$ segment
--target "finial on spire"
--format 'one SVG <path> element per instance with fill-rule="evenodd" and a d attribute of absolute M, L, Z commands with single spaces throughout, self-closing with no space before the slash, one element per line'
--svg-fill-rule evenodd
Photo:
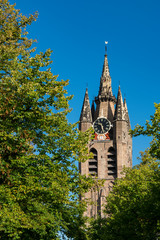
<path fill-rule="evenodd" d="M 107 47 L 108 41 L 105 41 L 105 55 L 107 55 Z"/>

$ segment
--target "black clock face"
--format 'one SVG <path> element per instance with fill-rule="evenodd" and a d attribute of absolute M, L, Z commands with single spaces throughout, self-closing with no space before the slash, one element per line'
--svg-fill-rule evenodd
<path fill-rule="evenodd" d="M 111 126 L 110 121 L 107 119 L 102 117 L 100 118 L 99 118 L 95 121 L 93 125 L 94 129 L 97 134 L 104 134 L 108 132 L 110 130 Z"/>

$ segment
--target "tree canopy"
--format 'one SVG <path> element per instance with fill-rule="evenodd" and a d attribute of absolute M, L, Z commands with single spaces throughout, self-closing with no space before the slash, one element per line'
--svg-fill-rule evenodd
<path fill-rule="evenodd" d="M 131 131 L 131 133 L 133 136 L 137 136 L 141 135 L 148 136 L 152 137 L 152 141 L 150 144 L 149 153 L 150 151 L 151 156 L 152 156 L 158 160 L 160 160 L 160 104 L 155 104 L 155 114 L 152 116 L 151 117 L 150 121 L 146 121 L 145 126 L 143 126 L 137 125 L 134 130 Z"/>
<path fill-rule="evenodd" d="M 11 5 L 7 0 L 0 0 L 0 239 L 60 239 L 59 232 L 63 233 L 76 239 L 85 239 L 85 234 L 83 230 L 84 222 L 83 213 L 84 207 L 83 202 L 79 202 L 79 195 L 87 190 L 92 184 L 92 180 L 80 175 L 76 166 L 76 161 L 85 161 L 88 157 L 88 150 L 87 145 L 90 132 L 82 133 L 77 130 L 76 124 L 68 124 L 67 115 L 70 111 L 69 106 L 69 101 L 73 96 L 67 96 L 66 88 L 68 81 L 58 81 L 57 76 L 52 74 L 50 66 L 51 62 L 51 49 L 36 54 L 36 50 L 33 46 L 33 40 L 27 37 L 26 27 L 36 20 L 37 13 L 28 17 L 21 14 L 19 10 L 15 9 L 15 5 Z"/>

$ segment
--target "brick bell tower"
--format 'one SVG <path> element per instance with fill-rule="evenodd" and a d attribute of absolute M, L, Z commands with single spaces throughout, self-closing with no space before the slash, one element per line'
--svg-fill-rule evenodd
<path fill-rule="evenodd" d="M 96 178 L 105 180 L 104 185 L 101 189 L 93 189 L 89 192 L 85 194 L 85 198 L 88 199 L 88 205 L 87 210 L 85 214 L 89 217 L 95 217 L 99 215 L 104 218 L 103 207 L 106 201 L 106 197 L 111 189 L 116 178 L 121 178 L 121 172 L 124 166 L 128 167 L 132 167 L 132 137 L 128 134 L 131 127 L 130 124 L 126 100 L 123 101 L 120 86 L 119 86 L 117 98 L 112 94 L 111 80 L 108 63 L 107 54 L 107 50 L 104 57 L 104 61 L 102 73 L 100 80 L 100 84 L 98 96 L 93 100 L 91 109 L 90 106 L 88 93 L 88 89 L 86 89 L 85 95 L 80 117 L 79 129 L 82 131 L 86 131 L 88 128 L 93 127 L 95 132 L 95 139 L 89 143 L 89 150 L 92 154 L 93 158 L 89 159 L 85 162 L 79 164 L 80 173 L 83 175 L 91 175 Z"/>

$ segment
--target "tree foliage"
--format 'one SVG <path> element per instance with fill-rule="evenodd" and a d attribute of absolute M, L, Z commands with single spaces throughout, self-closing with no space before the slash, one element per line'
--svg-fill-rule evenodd
<path fill-rule="evenodd" d="M 84 207 L 83 202 L 80 202 L 78 196 L 87 190 L 92 184 L 92 179 L 87 179 L 79 174 L 75 162 L 87 160 L 88 156 L 87 142 L 90 132 L 82 133 L 78 132 L 76 125 L 68 123 L 67 119 L 67 115 L 70 111 L 68 102 L 72 97 L 67 95 L 65 88 L 69 81 L 58 81 L 56 76 L 53 75 L 49 66 L 51 62 L 50 58 L 51 52 L 50 48 L 44 53 L 37 54 L 32 46 L 33 40 L 27 38 L 27 34 L 26 27 L 36 20 L 37 13 L 28 17 L 22 15 L 19 10 L 15 10 L 15 5 L 11 5 L 7 0 L 0 0 L 0 239 L 59 239 L 59 232 L 63 233 L 76 239 L 85 238 L 83 227 L 84 223 L 83 212 Z"/>
<path fill-rule="evenodd" d="M 132 132 L 133 136 L 144 135 L 151 136 L 153 139 L 148 149 L 143 153 L 141 153 L 141 163 L 132 169 L 124 169 L 125 176 L 121 179 L 117 179 L 112 191 L 107 198 L 107 204 L 105 209 L 106 215 L 106 219 L 98 219 L 93 221 L 89 229 L 89 233 L 90 239 L 105 240 L 143 240 L 156 240 L 160 239 L 160 168 L 159 164 L 160 156 L 160 104 L 155 104 L 156 110 L 154 116 L 151 116 L 151 120 L 146 122 L 145 127 L 138 125 L 136 127 Z"/>
<path fill-rule="evenodd" d="M 137 125 L 134 130 L 131 131 L 131 134 L 134 136 L 144 135 L 145 136 L 151 136 L 153 140 L 151 141 L 149 151 L 151 155 L 152 156 L 158 160 L 160 160 L 160 104 L 155 104 L 155 114 L 152 116 L 151 117 L 150 121 L 146 121 L 145 126 L 146 127 L 138 125 Z"/>

